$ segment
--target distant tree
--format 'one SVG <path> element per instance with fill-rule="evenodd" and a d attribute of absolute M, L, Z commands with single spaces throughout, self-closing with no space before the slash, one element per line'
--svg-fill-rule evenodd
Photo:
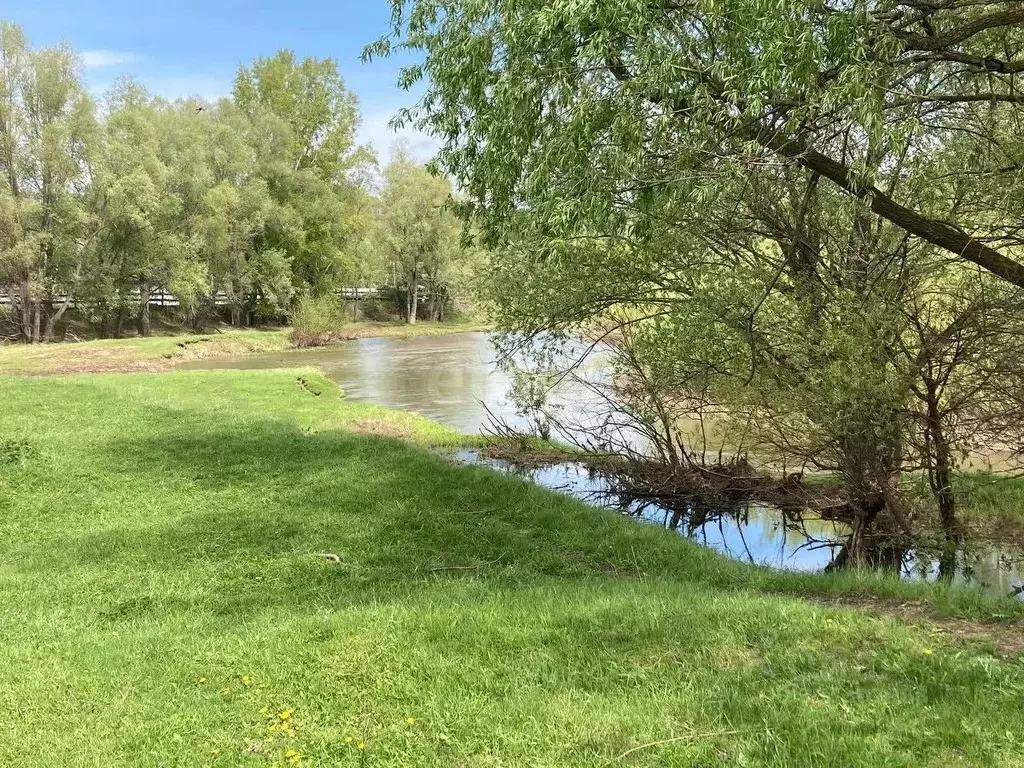
<path fill-rule="evenodd" d="M 297 290 L 318 295 L 335 289 L 356 273 L 355 253 L 369 226 L 363 201 L 367 194 L 358 181 L 358 172 L 373 159 L 368 151 L 356 145 L 355 133 L 359 120 L 357 101 L 339 74 L 334 60 L 308 57 L 299 62 L 292 51 L 281 51 L 273 57 L 258 59 L 249 67 L 239 67 L 233 95 L 235 105 L 264 137 L 258 152 L 261 175 L 268 180 L 269 190 L 280 206 L 289 208 L 286 228 L 266 232 L 269 244 L 286 252 L 290 258 Z"/>
<path fill-rule="evenodd" d="M 0 253 L 0 281 L 14 301 L 16 323 L 24 340 L 38 342 L 52 337 L 54 327 L 69 306 L 81 279 L 84 261 L 98 230 L 97 197 L 91 194 L 92 157 L 97 135 L 94 105 L 85 92 L 78 75 L 78 62 L 73 50 L 63 47 L 32 51 L 19 27 L 0 21 L 0 224 L 4 248 Z"/>
<path fill-rule="evenodd" d="M 451 186 L 447 180 L 431 175 L 425 167 L 410 160 L 405 149 L 399 146 L 383 173 L 384 185 L 378 205 L 376 243 L 384 259 L 385 268 L 397 290 L 404 294 L 404 314 L 407 322 L 414 325 L 418 318 L 419 286 L 440 287 L 449 266 L 457 257 L 459 243 L 460 223 L 447 207 L 451 197 Z"/>
<path fill-rule="evenodd" d="M 150 301 L 158 289 L 171 290 L 183 306 L 189 306 L 206 282 L 206 269 L 199 259 L 196 228 L 197 198 L 205 175 L 196 155 L 189 152 L 192 137 L 200 133 L 191 105 L 174 106 L 151 98 L 144 88 L 131 80 L 123 80 L 108 94 L 103 147 L 97 163 L 97 174 L 104 198 L 103 232 L 89 270 L 88 285 L 93 310 L 105 327 L 113 318 L 115 335 L 120 335 L 122 317 L 131 308 L 140 335 L 147 336 L 151 333 Z M 190 124 L 178 131 L 177 123 Z"/>
<path fill-rule="evenodd" d="M 333 60 L 308 57 L 300 62 L 292 51 L 282 50 L 273 57 L 257 59 L 250 67 L 239 67 L 232 96 L 238 108 L 251 119 L 258 118 L 261 113 L 269 113 L 284 121 L 288 128 L 283 158 L 294 170 L 311 170 L 322 179 L 334 181 L 343 177 L 355 159 L 355 133 L 359 119 L 357 99 L 347 88 Z"/>
<path fill-rule="evenodd" d="M 201 226 L 213 287 L 226 295 L 233 325 L 248 324 L 250 312 L 259 309 L 266 313 L 282 313 L 288 305 L 293 294 L 289 259 L 282 249 L 261 245 L 269 224 L 282 213 L 270 195 L 265 181 L 257 178 L 237 186 L 223 181 L 205 195 L 205 211 Z"/>

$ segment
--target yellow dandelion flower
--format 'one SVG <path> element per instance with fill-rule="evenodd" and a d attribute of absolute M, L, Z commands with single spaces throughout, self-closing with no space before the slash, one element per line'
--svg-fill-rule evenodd
<path fill-rule="evenodd" d="M 300 753 L 293 749 L 290 749 L 285 752 L 284 756 L 287 758 L 291 758 L 300 755 L 298 754 Z"/>
<path fill-rule="evenodd" d="M 366 744 L 365 746 L 365 742 L 359 742 L 357 746 L 359 750 L 365 750 Z"/>
<path fill-rule="evenodd" d="M 344 743 L 347 744 L 351 744 L 353 741 L 353 737 L 347 735 L 344 739 Z"/>
<path fill-rule="evenodd" d="M 934 655 L 933 654 L 933 650 L 927 648 L 922 650 L 922 654 L 928 656 Z"/>
<path fill-rule="evenodd" d="M 250 677 L 246 675 L 241 677 L 241 684 L 244 686 L 250 686 L 252 682 Z"/>
<path fill-rule="evenodd" d="M 283 721 L 288 721 L 291 717 L 291 711 L 286 709 L 281 711 L 278 715 L 279 719 Z"/>
<path fill-rule="evenodd" d="M 408 717 L 405 719 L 405 723 L 410 726 L 415 724 L 416 722 L 416 718 L 412 717 Z"/>

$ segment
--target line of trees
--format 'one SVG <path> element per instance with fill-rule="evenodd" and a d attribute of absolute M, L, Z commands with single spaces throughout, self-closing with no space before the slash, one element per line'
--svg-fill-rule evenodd
<path fill-rule="evenodd" d="M 130 324 L 142 336 L 151 333 L 150 299 L 156 290 L 170 291 L 180 300 L 183 314 L 198 324 L 213 316 L 216 296 L 226 296 L 231 323 L 238 325 L 286 317 L 301 297 L 331 294 L 344 284 L 392 285 L 399 294 L 417 297 L 417 280 L 438 305 L 429 314 L 438 318 L 445 295 L 468 290 L 467 271 L 479 255 L 461 247 L 456 219 L 446 206 L 452 189 L 446 180 L 434 178 L 399 151 L 379 182 L 374 155 L 356 143 L 359 108 L 331 59 L 299 58 L 287 50 L 239 68 L 231 97 L 212 103 L 191 99 L 169 101 L 149 94 L 137 81 L 122 78 L 97 104 L 82 84 L 78 57 L 68 45 L 34 51 L 19 28 L 4 21 L 0 29 L 0 293 L 6 293 L 16 335 L 33 342 L 52 339 L 70 307 L 102 335 L 120 336 Z M 405 313 L 411 322 L 418 316 L 414 305 Z"/>
<path fill-rule="evenodd" d="M 426 80 L 426 96 L 407 116 L 444 140 L 438 162 L 468 192 L 473 213 L 495 254 L 490 290 L 503 327 L 522 336 L 569 334 L 586 325 L 619 338 L 620 391 L 633 415 L 647 421 L 666 462 L 700 463 L 703 447 L 675 433 L 682 416 L 713 417 L 724 443 L 770 467 L 833 472 L 845 482 L 852 535 L 836 564 L 879 562 L 903 550 L 918 527 L 913 485 L 925 476 L 952 556 L 960 534 L 952 472 L 973 450 L 999 448 L 1012 459 L 1024 451 L 1024 107 L 1024 3 L 971 0 L 783 0 L 590 2 L 393 0 L 394 33 L 367 48 L 369 57 L 410 49 L 424 52 L 423 62 L 404 71 L 405 81 Z"/>

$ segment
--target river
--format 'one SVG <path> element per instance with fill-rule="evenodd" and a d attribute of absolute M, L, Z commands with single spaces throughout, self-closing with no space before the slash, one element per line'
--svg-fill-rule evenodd
<path fill-rule="evenodd" d="M 315 367 L 340 384 L 348 400 L 369 402 L 391 408 L 413 411 L 469 435 L 486 429 L 492 414 L 512 425 L 524 425 L 508 397 L 511 379 L 499 366 L 487 333 L 461 333 L 403 339 L 383 338 L 359 340 L 331 347 L 228 358 L 212 358 L 182 363 L 181 368 L 254 369 Z M 738 514 L 724 514 L 700 525 L 678 525 L 677 532 L 734 557 L 770 567 L 810 571 L 820 570 L 830 561 L 830 547 L 808 546 L 808 538 L 785 526 L 776 509 L 752 504 Z M 501 471 L 516 472 L 537 483 L 601 507 L 615 508 L 644 523 L 670 527 L 674 514 L 660 507 L 625 503 L 615 496 L 608 481 L 572 463 L 526 471 L 480 457 L 473 452 L 460 452 L 458 460 L 488 464 Z M 1024 552 L 983 548 L 964 555 L 959 578 L 995 594 L 1007 594 L 1024 584 Z M 599 425 L 606 406 L 590 387 L 577 381 L 566 381 L 556 389 L 550 403 L 560 409 L 566 422 L 587 425 Z M 904 575 L 909 578 L 935 578 L 935 566 L 930 558 L 924 557 L 908 562 Z M 805 524 L 815 539 L 838 540 L 841 534 L 827 522 L 810 521 Z M 603 375 L 600 352 L 589 357 L 582 371 L 582 379 L 595 382 Z"/>
<path fill-rule="evenodd" d="M 318 368 L 341 386 L 347 400 L 369 402 L 391 408 L 412 411 L 449 426 L 464 434 L 477 434 L 488 422 L 488 409 L 500 418 L 518 423 L 514 408 L 507 397 L 511 382 L 508 376 L 498 367 L 494 351 L 486 333 L 457 333 L 404 339 L 386 338 L 369 338 L 323 348 L 295 350 L 231 358 L 213 358 L 183 363 L 184 368 L 260 369 L 310 366 Z"/>

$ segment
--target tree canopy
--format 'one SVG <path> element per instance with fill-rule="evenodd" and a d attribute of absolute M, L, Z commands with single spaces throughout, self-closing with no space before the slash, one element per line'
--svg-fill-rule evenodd
<path fill-rule="evenodd" d="M 173 293 L 182 313 L 199 323 L 225 301 L 233 324 L 286 317 L 300 298 L 332 296 L 343 286 L 366 280 L 376 283 L 397 274 L 378 258 L 386 228 L 374 226 L 374 212 L 390 221 L 391 186 L 377 202 L 375 155 L 356 141 L 359 107 L 332 59 L 302 58 L 287 50 L 239 67 L 232 96 L 211 104 L 194 98 L 171 101 L 153 95 L 131 78 L 120 79 L 96 105 L 83 88 L 77 54 L 68 47 L 34 50 L 18 27 L 5 22 L 0 25 L 0 288 L 21 337 L 32 342 L 50 339 L 70 306 L 105 335 L 119 335 L 130 321 L 142 335 L 151 332 L 150 299 L 160 291 Z M 405 194 L 430 196 L 438 216 L 451 188 L 408 161 L 414 184 Z M 419 258 L 424 265 L 444 262 L 451 238 L 422 243 Z"/>
<path fill-rule="evenodd" d="M 590 330 L 616 340 L 616 399 L 635 423 L 643 423 L 664 460 L 702 462 L 707 432 L 687 440 L 677 434 L 680 417 L 713 418 L 731 449 L 755 452 L 764 466 L 826 470 L 844 478 L 851 496 L 851 559 L 877 560 L 880 550 L 863 545 L 865 532 L 882 526 L 900 535 L 911 527 L 900 484 L 905 470 L 925 470 L 951 540 L 957 531 L 949 472 L 977 443 L 1024 446 L 1018 427 L 1021 403 L 1024 330 L 1014 312 L 1024 288 L 1024 129 L 1020 77 L 1024 70 L 1024 11 L 1020 4 L 969 0 L 743 0 L 725 3 L 708 0 L 393 0 L 393 32 L 367 48 L 367 58 L 413 50 L 421 62 L 403 70 L 402 84 L 425 83 L 425 95 L 403 117 L 441 140 L 437 164 L 466 194 L 465 212 L 494 251 L 489 283 L 500 325 L 520 338 Z"/>
<path fill-rule="evenodd" d="M 629 2 L 512 0 L 444 3 L 433 0 L 394 0 L 394 34 L 367 48 L 368 57 L 402 49 L 427 51 L 425 62 L 405 69 L 403 82 L 430 79 L 426 97 L 407 117 L 430 129 L 445 142 L 439 160 L 481 208 L 492 231 L 507 225 L 518 205 L 528 204 L 534 214 L 583 229 L 629 235 L 637 221 L 622 210 L 649 206 L 649 195 L 668 184 L 677 189 L 685 182 L 690 199 L 713 197 L 722 169 L 783 162 L 804 169 L 857 199 L 906 232 L 1022 287 L 1024 274 L 1019 257 L 1022 200 L 1015 179 L 1023 164 L 1017 75 L 1024 71 L 1024 12 L 1014 3 L 941 0 L 937 2 L 762 0 L 736 2 L 635 0 Z"/>

